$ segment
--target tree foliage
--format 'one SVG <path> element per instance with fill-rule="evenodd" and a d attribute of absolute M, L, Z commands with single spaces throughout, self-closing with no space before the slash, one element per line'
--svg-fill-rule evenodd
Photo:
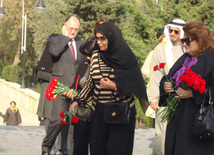
<path fill-rule="evenodd" d="M 79 17 L 81 24 L 81 28 L 78 37 L 84 40 L 93 35 L 93 27 L 96 21 L 101 17 L 105 17 L 120 27 L 125 39 L 139 60 L 140 65 L 142 65 L 148 53 L 158 44 L 157 39 L 163 32 L 164 25 L 176 18 L 184 19 L 186 22 L 193 21 L 201 21 L 209 27 L 212 33 L 214 33 L 214 24 L 212 21 L 214 17 L 214 0 L 206 0 L 202 1 L 198 0 L 160 0 L 157 5 L 154 0 L 54 0 L 56 1 L 49 0 L 45 0 L 46 10 L 43 12 L 39 13 L 35 10 L 35 6 L 38 1 L 29 0 L 25 0 L 25 13 L 28 17 L 26 67 L 27 75 L 32 76 L 34 67 L 36 66 L 45 47 L 48 36 L 52 33 L 61 33 L 61 28 L 66 18 L 71 15 L 75 15 Z M 23 55 L 20 55 L 21 38 L 22 0 L 6 0 L 4 3 L 4 10 L 6 13 L 6 17 L 0 24 L 0 59 L 2 68 L 5 66 L 14 64 L 15 58 L 17 54 L 20 61 L 18 65 L 22 67 L 23 59 Z"/>
<path fill-rule="evenodd" d="M 47 0 L 45 1 L 46 9 L 44 10 L 33 10 L 32 13 L 33 18 L 31 20 L 29 26 L 33 33 L 32 36 L 33 40 L 32 41 L 33 46 L 35 49 L 35 53 L 37 57 L 37 61 L 36 62 L 39 60 L 42 54 L 46 44 L 47 39 L 51 33 L 61 33 L 61 26 L 63 25 L 63 21 L 64 15 L 60 13 L 65 10 L 67 7 L 63 1 L 64 0 Z M 34 66 L 36 65 L 35 63 Z"/>
<path fill-rule="evenodd" d="M 86 39 L 93 35 L 93 28 L 95 23 L 100 17 L 104 17 L 108 19 L 116 24 L 120 23 L 121 21 L 124 17 L 126 10 L 125 6 L 122 3 L 118 2 L 111 2 L 108 0 L 65 0 L 66 5 L 67 3 L 68 9 L 62 13 L 66 15 L 64 16 L 72 15 L 76 15 L 79 17 L 81 25 L 81 28 L 78 36 L 82 38 L 82 39 Z"/>

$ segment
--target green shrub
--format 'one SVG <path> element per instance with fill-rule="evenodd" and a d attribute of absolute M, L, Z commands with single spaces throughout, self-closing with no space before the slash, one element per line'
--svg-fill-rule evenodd
<path fill-rule="evenodd" d="M 22 68 L 17 65 L 14 66 L 10 65 L 9 66 L 5 66 L 2 71 L 2 78 L 3 78 L 8 81 L 17 83 L 21 84 L 22 76 Z"/>
<path fill-rule="evenodd" d="M 0 77 L 2 77 L 2 74 L 4 63 L 3 59 L 0 59 Z"/>
<path fill-rule="evenodd" d="M 149 117 L 145 116 L 145 115 L 140 105 L 140 103 L 138 99 L 136 97 L 135 100 L 135 105 L 137 114 L 136 115 L 136 128 L 142 127 L 143 128 L 152 128 L 153 126 L 153 119 Z"/>
<path fill-rule="evenodd" d="M 39 94 L 41 91 L 41 87 L 40 83 L 37 83 L 34 89 L 34 91 L 38 92 Z"/>
<path fill-rule="evenodd" d="M 10 71 L 12 70 L 12 66 L 11 65 L 9 66 L 5 66 L 2 71 L 2 76 L 4 79 L 9 81 L 10 77 Z"/>

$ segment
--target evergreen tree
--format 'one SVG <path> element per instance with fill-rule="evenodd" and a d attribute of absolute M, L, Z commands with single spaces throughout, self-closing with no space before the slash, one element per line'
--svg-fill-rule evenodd
<path fill-rule="evenodd" d="M 61 34 L 61 29 L 65 19 L 64 20 L 64 16 L 61 12 L 65 10 L 66 10 L 67 6 L 65 4 L 63 0 L 47 0 L 45 1 L 46 9 L 41 11 L 42 12 L 38 12 L 38 10 L 33 10 L 32 13 L 33 17 L 30 22 L 29 26 L 31 29 L 33 33 L 32 38 L 33 36 L 33 43 L 35 50 L 35 51 L 37 58 L 36 64 L 33 65 L 36 66 L 38 61 L 40 58 L 44 50 L 48 37 L 53 33 Z"/>
<path fill-rule="evenodd" d="M 65 2 L 67 5 L 68 6 L 67 11 L 63 12 L 63 14 L 67 16 L 70 15 L 75 15 L 79 17 L 81 25 L 81 28 L 79 33 L 78 36 L 85 40 L 86 39 L 93 35 L 93 29 L 94 25 L 96 22 L 100 17 L 104 17 L 106 18 L 117 25 L 124 17 L 126 11 L 123 4 L 119 2 L 112 2 L 108 0 L 65 0 Z"/>
<path fill-rule="evenodd" d="M 214 17 L 214 1 L 212 0 L 168 0 L 161 0 L 159 5 L 161 6 L 161 11 L 162 11 L 164 15 L 163 17 L 166 22 L 168 22 L 176 18 L 178 18 L 182 19 L 187 22 L 194 21 L 200 21 L 204 23 L 204 24 L 208 26 L 212 33 L 214 33 L 213 19 Z"/>

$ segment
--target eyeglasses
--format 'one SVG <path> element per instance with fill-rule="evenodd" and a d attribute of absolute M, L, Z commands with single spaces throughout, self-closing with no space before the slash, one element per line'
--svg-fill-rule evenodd
<path fill-rule="evenodd" d="M 78 28 L 70 27 L 67 25 L 66 25 L 69 30 L 69 31 L 73 31 L 73 29 L 76 33 L 77 32 L 80 30 Z"/>
<path fill-rule="evenodd" d="M 105 36 L 99 37 L 96 36 L 95 38 L 98 42 L 99 39 L 99 41 L 103 41 L 107 39 Z"/>
<path fill-rule="evenodd" d="M 193 41 L 197 39 L 193 39 L 186 37 L 188 38 L 182 39 L 181 40 L 182 44 L 184 44 L 184 42 L 189 46 L 192 40 Z"/>
<path fill-rule="evenodd" d="M 177 36 L 180 32 L 181 31 L 171 29 L 169 29 L 169 33 L 172 33 L 174 30 L 174 32 Z"/>

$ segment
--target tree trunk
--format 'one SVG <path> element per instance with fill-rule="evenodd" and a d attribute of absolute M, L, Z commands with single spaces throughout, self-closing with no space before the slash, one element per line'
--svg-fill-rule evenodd
<path fill-rule="evenodd" d="M 13 64 L 11 65 L 15 66 L 13 65 L 18 65 L 20 61 L 20 57 L 19 59 L 20 55 L 21 47 L 21 39 L 20 39 L 17 50 L 15 55 Z M 21 37 L 21 34 L 20 35 Z"/>

